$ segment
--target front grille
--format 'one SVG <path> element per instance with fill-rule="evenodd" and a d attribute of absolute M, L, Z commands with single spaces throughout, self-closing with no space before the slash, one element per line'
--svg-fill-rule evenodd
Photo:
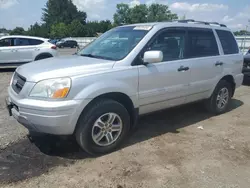
<path fill-rule="evenodd" d="M 20 93 L 26 81 L 26 78 L 22 76 L 15 72 L 13 77 L 12 84 L 11 84 L 14 91 L 18 94 Z"/>

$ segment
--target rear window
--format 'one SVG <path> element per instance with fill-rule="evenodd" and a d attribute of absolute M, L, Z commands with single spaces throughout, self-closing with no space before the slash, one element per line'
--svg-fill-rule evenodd
<path fill-rule="evenodd" d="M 224 54 L 235 54 L 239 53 L 239 49 L 236 41 L 233 35 L 230 31 L 218 30 L 216 30 L 216 31 L 221 42 L 222 47 L 224 52 Z"/>
<path fill-rule="evenodd" d="M 218 45 L 217 44 L 213 31 L 209 29 L 206 30 L 202 29 L 189 29 L 188 34 L 188 45 L 189 49 L 188 58 L 202 57 L 213 56 L 219 55 Z"/>

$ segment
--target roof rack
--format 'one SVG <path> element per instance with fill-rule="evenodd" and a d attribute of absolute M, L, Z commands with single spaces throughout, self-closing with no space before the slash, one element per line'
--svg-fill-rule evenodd
<path fill-rule="evenodd" d="M 191 19 L 188 19 L 184 20 L 173 20 L 178 22 L 181 23 L 187 23 L 191 22 L 200 24 L 209 25 L 217 25 L 223 27 L 228 27 L 226 25 L 218 23 L 219 22 L 210 22 L 198 21 Z"/>

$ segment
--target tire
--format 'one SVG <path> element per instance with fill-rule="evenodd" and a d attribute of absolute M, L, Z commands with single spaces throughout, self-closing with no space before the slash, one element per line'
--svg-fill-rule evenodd
<path fill-rule="evenodd" d="M 205 105 L 207 110 L 212 113 L 216 115 L 219 115 L 225 113 L 230 105 L 232 97 L 232 85 L 228 82 L 225 80 L 221 80 L 217 85 L 213 93 L 210 98 L 205 101 Z M 217 96 L 220 95 L 224 92 L 228 94 L 228 98 L 226 99 L 225 97 L 225 101 L 221 103 L 222 106 L 220 107 L 220 99 L 222 99 L 222 97 Z M 224 96 L 226 96 L 225 93 Z"/>
<path fill-rule="evenodd" d="M 120 146 L 127 136 L 130 129 L 130 117 L 128 112 L 126 108 L 121 104 L 113 100 L 107 99 L 102 99 L 97 101 L 88 108 L 86 112 L 80 116 L 77 124 L 75 133 L 76 139 L 80 147 L 87 152 L 92 155 L 100 155 L 104 154 L 109 153 L 116 150 Z M 122 127 L 119 132 L 111 132 L 112 136 L 115 140 L 112 143 L 108 144 L 108 134 L 110 135 L 110 133 L 105 133 L 103 129 L 102 131 L 105 136 L 99 141 L 93 138 L 101 132 L 101 129 L 97 126 L 96 122 L 102 118 L 104 118 L 101 122 L 107 122 L 111 116 L 106 114 L 113 114 L 118 116 L 113 121 L 115 125 L 115 123 L 120 124 L 121 121 Z M 102 128 L 105 129 L 107 128 Z M 107 130 L 110 131 L 112 130 Z"/>
<path fill-rule="evenodd" d="M 44 55 L 41 55 L 35 58 L 35 61 L 49 58 L 54 57 L 51 55 L 46 55 L 48 54 Z"/>

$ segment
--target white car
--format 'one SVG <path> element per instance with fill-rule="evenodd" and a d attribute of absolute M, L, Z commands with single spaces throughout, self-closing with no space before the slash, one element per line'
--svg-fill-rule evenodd
<path fill-rule="evenodd" d="M 52 57 L 57 56 L 57 47 L 54 45 L 48 42 L 48 40 L 43 38 L 26 36 L 5 36 L 0 38 L 0 66 L 18 66 L 18 65 L 34 61 Z"/>

